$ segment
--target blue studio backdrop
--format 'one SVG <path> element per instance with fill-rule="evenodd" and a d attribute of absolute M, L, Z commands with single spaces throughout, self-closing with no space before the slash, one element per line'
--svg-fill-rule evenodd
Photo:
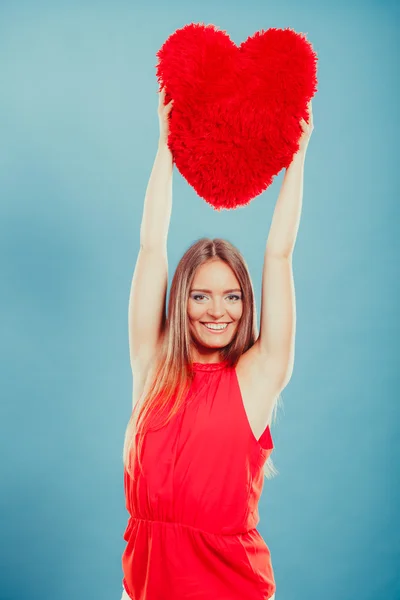
<path fill-rule="evenodd" d="M 290 27 L 307 35 L 318 55 L 319 90 L 313 102 L 315 128 L 307 151 L 302 218 L 293 260 L 297 307 L 296 359 L 292 378 L 282 395 L 283 405 L 272 428 L 275 447 L 272 457 L 280 475 L 265 482 L 260 504 L 260 531 L 270 548 L 277 586 L 276 600 L 397 600 L 400 596 L 399 439 L 398 296 L 398 113 L 399 98 L 398 51 L 399 4 L 393 1 L 234 1 L 170 2 L 4 0 L 0 4 L 0 216 L 2 392 L 1 407 L 1 600 L 119 600 L 121 595 L 123 535 L 127 520 L 123 490 L 122 446 L 131 407 L 132 379 L 129 361 L 127 320 L 129 291 L 137 254 L 144 196 L 158 143 L 156 53 L 170 33 L 190 22 L 212 23 L 227 31 L 237 44 L 259 29 Z M 173 178 L 173 209 L 168 244 L 170 281 L 180 256 L 195 239 L 203 236 L 228 238 L 243 252 L 253 278 L 259 316 L 263 252 L 283 174 L 279 174 L 269 188 L 246 207 L 218 213 L 200 199 L 175 168 Z"/>

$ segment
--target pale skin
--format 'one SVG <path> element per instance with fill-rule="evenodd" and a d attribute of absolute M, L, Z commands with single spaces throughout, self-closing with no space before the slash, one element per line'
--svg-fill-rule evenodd
<path fill-rule="evenodd" d="M 254 345 L 239 358 L 236 370 L 244 405 L 252 431 L 257 441 L 271 419 L 276 399 L 290 380 L 294 362 L 296 312 L 292 260 L 302 208 L 304 165 L 307 148 L 313 129 L 312 102 L 308 104 L 309 119 L 300 121 L 302 132 L 299 149 L 286 171 L 275 208 L 264 254 L 260 319 L 260 333 Z M 155 355 L 161 341 L 165 325 L 165 309 L 167 286 L 167 238 L 172 206 L 172 155 L 167 145 L 169 120 L 169 114 L 173 106 L 173 101 L 164 106 L 165 91 L 160 90 L 158 112 L 160 131 L 158 149 L 146 193 L 140 236 L 141 243 L 132 282 L 129 306 L 129 340 L 131 364 L 134 381 L 133 407 L 150 382 Z M 232 340 L 240 323 L 243 307 L 239 282 L 230 267 L 218 258 L 203 265 L 196 272 L 188 301 L 187 312 L 192 341 L 192 358 L 194 362 L 214 363 L 222 360 L 221 350 Z M 220 334 L 207 330 L 206 323 L 229 323 Z"/>

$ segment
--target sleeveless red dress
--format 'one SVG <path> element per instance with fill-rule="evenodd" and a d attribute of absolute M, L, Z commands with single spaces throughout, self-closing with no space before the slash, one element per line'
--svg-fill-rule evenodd
<path fill-rule="evenodd" d="M 134 480 L 124 471 L 126 506 L 130 516 L 123 536 L 127 544 L 122 557 L 123 585 L 131 600 L 267 600 L 275 593 L 275 584 L 269 549 L 256 528 L 259 521 L 258 502 L 264 483 L 263 466 L 274 448 L 269 425 L 257 441 L 251 429 L 243 403 L 235 368 L 224 362 L 210 364 L 194 363 L 194 379 L 181 410 L 164 427 L 146 434 L 144 441 L 141 473 L 136 463 Z"/>

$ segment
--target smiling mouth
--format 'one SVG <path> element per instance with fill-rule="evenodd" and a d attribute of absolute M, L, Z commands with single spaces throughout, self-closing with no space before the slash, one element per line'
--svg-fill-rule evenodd
<path fill-rule="evenodd" d="M 220 333 L 226 331 L 226 330 L 230 323 L 206 323 L 202 322 L 201 324 L 209 331 L 213 333 Z M 208 325 L 218 325 L 218 327 L 211 327 Z M 223 327 L 220 325 L 224 325 Z"/>

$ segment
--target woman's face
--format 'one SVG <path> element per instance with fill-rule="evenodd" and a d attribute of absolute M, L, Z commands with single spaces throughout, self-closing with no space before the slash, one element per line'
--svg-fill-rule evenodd
<path fill-rule="evenodd" d="M 187 314 L 188 312 L 189 328 L 193 341 L 200 352 L 209 354 L 226 346 L 232 341 L 238 327 L 243 311 L 243 304 L 242 293 L 238 280 L 229 266 L 223 261 L 219 259 L 207 262 L 197 269 L 189 294 Z M 218 329 L 212 328 L 213 325 L 218 325 Z"/>

